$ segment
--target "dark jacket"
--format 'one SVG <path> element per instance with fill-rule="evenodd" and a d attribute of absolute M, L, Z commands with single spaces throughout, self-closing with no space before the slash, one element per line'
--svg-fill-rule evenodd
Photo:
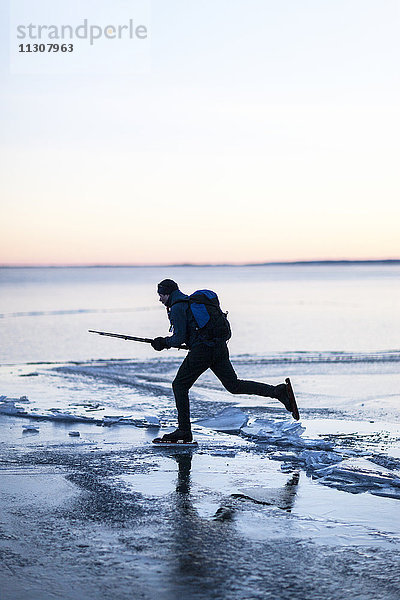
<path fill-rule="evenodd" d="M 184 294 L 179 289 L 174 291 L 170 294 L 167 306 L 168 315 L 171 325 L 172 336 L 166 337 L 165 340 L 167 348 L 176 347 L 185 344 L 190 348 L 203 342 L 199 338 L 195 321 L 189 309 L 189 303 L 184 300 L 189 297 Z"/>

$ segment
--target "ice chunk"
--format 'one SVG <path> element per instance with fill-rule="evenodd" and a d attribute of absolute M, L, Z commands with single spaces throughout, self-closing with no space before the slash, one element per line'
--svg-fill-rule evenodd
<path fill-rule="evenodd" d="M 22 403 L 28 403 L 30 402 L 26 395 L 19 397 L 21 398 L 10 398 L 4 395 L 3 395 L 1 396 L 0 397 L 0 402 L 8 402 L 13 403 L 17 402 Z"/>
<path fill-rule="evenodd" d="M 30 403 L 30 402 L 26 395 L 22 396 L 18 399 L 17 400 L 18 402 L 23 403 Z"/>
<path fill-rule="evenodd" d="M 105 415 L 102 420 L 103 425 L 105 425 L 106 426 L 115 424 L 121 422 L 121 420 L 125 417 L 114 415 L 116 416 Z"/>
<path fill-rule="evenodd" d="M 23 429 L 23 433 L 39 433 L 39 428 L 34 426 L 24 426 Z"/>
<path fill-rule="evenodd" d="M 300 423 L 289 421 L 266 419 L 262 419 L 258 418 L 250 425 L 241 428 L 242 433 L 246 436 L 260 439 L 263 438 L 266 440 L 285 438 L 292 436 L 299 438 L 305 430 Z"/>
<path fill-rule="evenodd" d="M 334 447 L 333 446 L 332 442 L 320 439 L 312 439 L 304 438 L 300 440 L 300 445 L 307 448 L 314 449 L 319 449 L 330 450 Z"/>
<path fill-rule="evenodd" d="M 233 519 L 234 515 L 234 510 L 232 507 L 228 506 L 221 506 L 216 512 L 214 516 L 213 515 L 213 520 L 218 521 L 229 521 Z"/>
<path fill-rule="evenodd" d="M 299 454 L 299 459 L 305 464 L 308 469 L 318 470 L 337 463 L 342 461 L 342 456 L 334 452 L 321 451 L 311 450 L 305 450 Z"/>
<path fill-rule="evenodd" d="M 146 423 L 147 427 L 155 427 L 159 428 L 161 425 L 159 420 L 158 417 L 149 415 L 146 415 L 145 418 Z"/>
<path fill-rule="evenodd" d="M 321 439 L 309 439 L 301 437 L 305 429 L 300 423 L 292 421 L 275 420 L 267 419 L 256 419 L 253 423 L 248 426 L 241 429 L 241 433 L 246 437 L 248 437 L 258 442 L 267 442 L 273 444 L 300 447 L 300 448 L 331 449 L 333 444 Z"/>
<path fill-rule="evenodd" d="M 9 398 L 5 396 L 0 396 L 0 413 L 7 415 L 23 415 L 27 414 L 25 410 L 22 407 L 16 406 L 16 403 L 29 403 L 29 401 L 25 395 L 19 398 Z"/>
<path fill-rule="evenodd" d="M 158 428 L 161 426 L 159 420 L 156 416 L 152 416 L 148 415 L 140 419 L 129 416 L 109 415 L 105 415 L 101 422 L 105 426 L 115 425 L 116 424 L 133 425 L 137 427 L 149 428 L 154 427 Z"/>
<path fill-rule="evenodd" d="M 361 457 L 344 458 L 338 452 L 316 451 L 305 450 L 299 454 L 295 460 L 290 456 L 286 457 L 292 463 L 303 463 L 306 467 L 307 473 L 317 479 L 325 485 L 353 493 L 369 492 L 375 495 L 396 499 L 400 499 L 400 473 L 391 471 Z M 279 460 L 285 459 L 284 455 L 273 457 Z"/>
<path fill-rule="evenodd" d="M 396 488 L 391 487 L 387 488 L 384 488 L 371 490 L 371 494 L 378 496 L 390 498 L 395 499 L 400 499 L 400 488 Z"/>
<path fill-rule="evenodd" d="M 53 408 L 48 410 L 51 412 L 51 417 L 48 415 L 41 415 L 51 420 L 57 421 L 76 422 L 96 422 L 95 418 L 76 415 L 68 412 L 64 412 L 60 409 Z M 36 415 L 36 417 L 40 417 L 40 415 Z M 29 415 L 32 416 L 34 415 Z"/>
<path fill-rule="evenodd" d="M 240 408 L 234 407 L 227 407 L 213 417 L 197 420 L 196 423 L 204 427 L 227 433 L 237 433 L 247 423 L 248 417 Z"/>
<path fill-rule="evenodd" d="M 66 411 L 60 408 L 51 408 L 47 410 L 42 410 L 35 408 L 26 410 L 18 404 L 23 403 L 30 403 L 26 396 L 18 398 L 10 398 L 4 395 L 0 397 L 0 414 L 11 416 L 16 416 L 39 420 L 74 422 L 82 422 L 95 424 L 108 425 L 120 424 L 133 425 L 139 427 L 160 427 L 160 420 L 155 416 L 147 415 L 141 419 L 133 418 L 129 416 L 117 415 L 107 415 L 102 418 L 91 417 Z"/>
<path fill-rule="evenodd" d="M 351 483 L 355 483 L 372 487 L 379 485 L 400 487 L 400 474 L 395 473 L 368 460 L 363 458 L 351 458 L 343 461 L 339 464 L 332 465 L 319 470 L 318 475 L 328 476 L 332 480 L 334 479 Z"/>
<path fill-rule="evenodd" d="M 209 456 L 226 457 L 230 457 L 232 458 L 236 456 L 236 451 L 234 450 L 229 450 L 217 449 L 219 450 L 212 451 L 208 451 Z"/>

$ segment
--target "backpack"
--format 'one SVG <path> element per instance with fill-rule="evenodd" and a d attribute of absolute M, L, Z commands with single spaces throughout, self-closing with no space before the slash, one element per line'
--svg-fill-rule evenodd
<path fill-rule="evenodd" d="M 226 313 L 221 310 L 219 300 L 217 294 L 213 291 L 205 289 L 206 290 L 198 290 L 193 293 L 185 300 L 189 303 L 189 307 L 194 318 L 196 329 L 201 339 L 205 341 L 214 341 L 218 340 L 227 341 L 231 338 L 231 328 Z"/>

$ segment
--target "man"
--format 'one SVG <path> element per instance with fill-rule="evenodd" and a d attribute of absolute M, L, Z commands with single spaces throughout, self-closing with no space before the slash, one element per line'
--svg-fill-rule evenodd
<path fill-rule="evenodd" d="M 220 339 L 206 340 L 202 337 L 189 306 L 189 297 L 180 291 L 176 282 L 170 279 L 165 279 L 159 283 L 157 289 L 160 301 L 166 307 L 171 326 L 172 335 L 168 337 L 157 337 L 152 342 L 152 347 L 158 351 L 174 347 L 178 348 L 184 344 L 188 347 L 189 351 L 178 372 L 172 384 L 178 415 L 178 430 L 162 436 L 161 441 L 173 443 L 180 442 L 187 443 L 192 441 L 189 401 L 189 390 L 201 374 L 210 368 L 219 379 L 226 389 L 233 394 L 248 394 L 274 398 L 278 399 L 293 416 L 297 421 L 299 417 L 296 403 L 289 379 L 285 383 L 275 386 L 257 382 L 238 379 L 230 360 L 226 341 Z"/>

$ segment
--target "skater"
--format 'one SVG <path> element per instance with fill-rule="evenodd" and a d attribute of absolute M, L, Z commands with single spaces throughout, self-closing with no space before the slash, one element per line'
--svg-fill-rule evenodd
<path fill-rule="evenodd" d="M 218 314 L 220 319 L 216 327 L 214 320 L 206 336 L 196 320 L 195 306 L 207 308 L 203 305 L 193 304 L 195 295 L 189 297 L 180 291 L 176 282 L 170 279 L 165 279 L 158 284 L 157 290 L 160 302 L 166 307 L 171 326 L 172 335 L 167 337 L 157 337 L 150 343 L 157 352 L 173 347 L 178 348 L 184 344 L 190 350 L 180 367 L 172 384 L 178 415 L 178 430 L 165 435 L 159 440 L 169 443 L 185 443 L 192 442 L 189 401 L 189 391 L 200 375 L 210 368 L 229 392 L 233 394 L 248 394 L 274 398 L 280 401 L 296 420 L 300 418 L 289 378 L 283 383 L 275 386 L 263 383 L 238 379 L 230 360 L 227 345 L 227 340 L 230 336 L 230 328 L 225 316 L 219 308 L 214 309 L 214 314 Z M 194 294 L 204 297 L 201 293 L 205 293 L 211 298 L 214 293 L 204 289 Z"/>

